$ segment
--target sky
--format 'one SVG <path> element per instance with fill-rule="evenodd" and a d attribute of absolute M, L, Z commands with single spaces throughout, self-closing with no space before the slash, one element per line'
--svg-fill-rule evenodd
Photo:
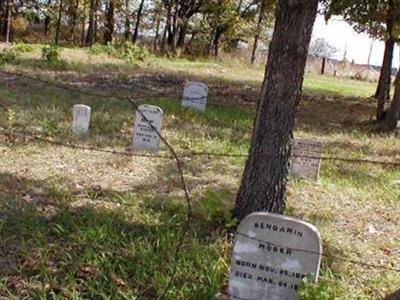
<path fill-rule="evenodd" d="M 380 66 L 382 65 L 384 50 L 384 42 L 372 39 L 366 34 L 355 32 L 349 24 L 339 17 L 334 17 L 326 24 L 323 16 L 319 15 L 314 25 L 313 35 L 313 39 L 319 38 L 323 38 L 330 44 L 339 50 L 335 57 L 335 58 L 342 59 L 346 48 L 347 48 L 347 58 L 350 62 L 354 59 L 355 63 L 362 64 L 367 64 L 369 51 L 371 46 L 371 42 L 373 42 L 373 47 L 371 59 L 371 64 Z M 397 45 L 394 54 L 393 67 L 399 68 L 399 48 Z"/>

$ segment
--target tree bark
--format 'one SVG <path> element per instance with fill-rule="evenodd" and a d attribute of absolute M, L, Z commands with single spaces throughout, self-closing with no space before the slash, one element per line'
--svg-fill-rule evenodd
<path fill-rule="evenodd" d="M 256 32 L 254 37 L 254 41 L 251 59 L 250 61 L 253 65 L 256 59 L 256 52 L 258 47 L 258 43 L 261 30 L 261 26 L 263 21 L 264 13 L 264 1 L 261 1 L 260 7 L 260 11 L 257 25 Z"/>
<path fill-rule="evenodd" d="M 188 20 L 184 19 L 186 20 L 182 20 L 182 23 L 180 27 L 179 25 L 178 40 L 177 38 L 176 48 L 183 48 L 185 44 L 185 40 L 188 28 Z"/>
<path fill-rule="evenodd" d="M 370 63 L 371 61 L 372 53 L 374 42 L 373 38 L 372 40 L 371 38 L 371 43 L 369 51 L 368 59 L 367 63 L 368 67 L 371 67 L 371 63 Z"/>
<path fill-rule="evenodd" d="M 62 15 L 63 5 L 63 0 L 60 0 L 58 12 L 58 16 L 56 25 L 55 40 L 55 44 L 58 45 L 60 36 L 61 24 Z"/>
<path fill-rule="evenodd" d="M 140 22 L 141 20 L 144 3 L 144 0 L 141 0 L 138 10 L 136 18 L 136 22 L 134 32 L 132 38 L 132 42 L 135 44 L 137 41 L 139 30 Z"/>
<path fill-rule="evenodd" d="M 4 9 L 5 11 L 4 6 L 5 2 L 4 0 L 0 0 L 0 28 L 2 28 L 5 21 L 5 14 Z"/>
<path fill-rule="evenodd" d="M 269 55 L 261 94 L 257 106 L 257 114 L 255 119 L 251 146 L 249 156 L 245 168 L 233 213 L 235 217 L 241 220 L 250 213 L 258 211 L 267 211 L 275 213 L 283 213 L 285 206 L 287 177 L 292 138 L 296 112 L 300 99 L 306 61 L 313 25 L 317 14 L 318 0 L 279 0 L 276 10 L 276 18 L 274 32 L 270 47 Z"/>
<path fill-rule="evenodd" d="M 324 75 L 325 73 L 326 59 L 326 57 L 323 57 L 322 60 L 321 71 L 321 75 Z"/>
<path fill-rule="evenodd" d="M 163 34 L 163 36 L 161 44 L 161 51 L 164 55 L 166 52 L 166 48 L 167 36 L 168 32 L 170 35 L 171 28 L 170 30 L 171 24 L 171 15 L 172 5 L 170 1 L 166 4 L 167 13 L 166 11 L 166 22 Z"/>
<path fill-rule="evenodd" d="M 217 57 L 219 56 L 220 41 L 222 34 L 223 31 L 218 28 L 217 28 L 215 33 L 213 45 L 214 51 L 214 56 Z"/>
<path fill-rule="evenodd" d="M 70 27 L 70 40 L 73 45 L 75 42 L 75 29 L 77 21 L 78 12 L 79 8 L 79 0 L 76 0 L 75 5 L 73 9 L 72 21 Z"/>
<path fill-rule="evenodd" d="M 130 17 L 129 4 L 129 0 L 125 0 L 125 21 L 124 28 L 125 26 L 124 33 L 124 39 L 125 43 L 129 38 L 130 34 Z"/>
<path fill-rule="evenodd" d="M 6 43 L 10 43 L 11 41 L 11 37 L 12 21 L 12 12 L 10 8 L 8 11 L 7 23 L 6 38 Z"/>
<path fill-rule="evenodd" d="M 400 116 L 400 69 L 397 74 L 395 82 L 396 82 L 395 93 L 385 120 L 385 126 L 387 131 L 393 131 L 397 128 L 397 124 L 399 120 Z"/>
<path fill-rule="evenodd" d="M 85 44 L 85 33 L 86 17 L 86 1 L 83 1 L 83 12 L 81 28 L 81 46 L 83 47 Z"/>
<path fill-rule="evenodd" d="M 93 44 L 94 26 L 95 18 L 94 13 L 95 15 L 95 9 L 96 3 L 95 5 L 96 0 L 90 0 L 89 17 L 89 22 L 86 37 L 86 46 L 92 46 Z"/>
<path fill-rule="evenodd" d="M 109 0 L 109 1 L 106 13 L 106 20 L 104 36 L 104 44 L 112 43 L 114 30 L 115 17 L 114 19 L 115 11 L 115 7 L 114 0 Z"/>
<path fill-rule="evenodd" d="M 391 77 L 391 71 L 393 58 L 393 54 L 395 45 L 395 40 L 393 36 L 395 24 L 395 18 L 394 13 L 396 9 L 394 2 L 394 0 L 388 0 L 387 5 L 386 33 L 388 37 L 385 43 L 385 48 L 384 57 L 377 89 L 375 96 L 377 98 L 378 102 L 376 117 L 377 121 L 382 121 L 384 118 L 385 101 L 390 99 Z"/>
<path fill-rule="evenodd" d="M 6 42 L 7 40 L 7 36 L 9 31 L 10 15 L 11 8 L 10 5 L 10 0 L 7 0 L 5 4 L 4 14 L 4 18 L 2 26 L 2 35 L 4 38 Z"/>
<path fill-rule="evenodd" d="M 94 25 L 93 38 L 93 42 L 96 43 L 97 43 L 98 35 L 98 20 L 99 18 L 98 13 L 100 1 L 98 0 L 96 0 L 95 3 L 94 20 Z"/>
<path fill-rule="evenodd" d="M 383 119 L 384 115 L 385 101 L 390 98 L 391 76 L 391 72 L 393 56 L 395 41 L 390 37 L 385 43 L 385 47 L 384 58 L 380 74 L 379 81 L 376 93 L 376 96 L 378 103 L 376 118 L 379 122 Z"/>
<path fill-rule="evenodd" d="M 178 2 L 175 3 L 174 13 L 175 14 L 171 15 L 172 19 L 172 24 L 171 22 L 170 30 L 168 38 L 168 43 L 170 50 L 174 55 L 176 51 L 176 38 L 177 28 L 178 10 Z"/>
<path fill-rule="evenodd" d="M 153 42 L 153 51 L 157 51 L 159 35 L 160 25 L 161 18 L 160 17 L 160 13 L 158 10 L 156 13 L 155 19 L 156 17 L 156 27 L 155 36 Z"/>

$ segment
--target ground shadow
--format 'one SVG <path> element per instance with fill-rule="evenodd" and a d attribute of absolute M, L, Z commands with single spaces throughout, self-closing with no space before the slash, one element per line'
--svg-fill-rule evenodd
<path fill-rule="evenodd" d="M 163 291 L 169 279 L 176 257 L 179 271 L 172 285 L 174 290 L 180 290 L 185 293 L 185 286 L 189 283 L 193 284 L 191 289 L 186 291 L 200 299 L 210 299 L 215 295 L 222 284 L 224 276 L 212 270 L 221 258 L 221 253 L 216 252 L 215 248 L 221 236 L 203 228 L 208 225 L 206 220 L 193 219 L 178 253 L 176 253 L 187 215 L 184 201 L 172 201 L 172 197 L 160 197 L 155 201 L 151 201 L 151 197 L 136 199 L 127 192 L 121 193 L 111 190 L 90 190 L 86 191 L 97 204 L 73 205 L 76 195 L 66 194 L 63 199 L 52 191 L 52 187 L 45 181 L 29 179 L 2 172 L 0 176 L 1 203 L 0 208 L 1 223 L 0 232 L 0 247 L 2 254 L 0 261 L 1 286 L 0 295 L 5 297 L 13 295 L 20 298 L 45 297 L 70 297 L 75 293 L 83 298 L 98 299 L 111 296 L 115 299 L 123 299 L 135 296 L 141 299 L 154 299 Z M 121 205 L 114 206 L 104 205 L 108 198 L 119 199 L 123 198 L 131 200 Z M 203 274 L 212 274 L 202 279 Z"/>

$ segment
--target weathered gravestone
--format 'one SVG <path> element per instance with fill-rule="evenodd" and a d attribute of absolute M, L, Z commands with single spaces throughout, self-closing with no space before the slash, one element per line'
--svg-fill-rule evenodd
<path fill-rule="evenodd" d="M 313 281 L 317 280 L 320 265 L 322 249 L 320 236 L 316 228 L 311 224 L 285 216 L 262 212 L 251 214 L 240 223 L 233 251 L 231 262 L 231 270 L 229 282 L 229 294 L 232 299 L 277 300 L 294 300 L 298 299 L 297 291 L 304 277 L 309 276 Z"/>
<path fill-rule="evenodd" d="M 295 177 L 306 178 L 317 180 L 319 179 L 320 168 L 321 164 L 322 143 L 310 140 L 298 139 L 294 139 L 292 142 L 292 155 L 290 165 L 290 174 Z"/>
<path fill-rule="evenodd" d="M 90 107 L 86 105 L 78 104 L 79 105 L 74 105 L 73 110 L 73 115 L 72 130 L 75 134 L 80 135 L 87 135 L 89 131 L 90 122 L 91 114 L 91 109 Z"/>
<path fill-rule="evenodd" d="M 148 105 L 141 105 L 136 113 L 136 117 L 133 136 L 132 150 L 142 150 L 155 151 L 159 150 L 160 144 L 160 138 L 157 133 L 152 127 L 152 126 L 159 132 L 161 131 L 163 120 L 163 113 L 162 109 L 156 106 Z"/>
<path fill-rule="evenodd" d="M 208 88 L 206 84 L 198 82 L 187 82 L 184 89 L 182 103 L 182 107 L 185 107 L 190 108 L 204 112 L 206 109 L 208 94 Z"/>

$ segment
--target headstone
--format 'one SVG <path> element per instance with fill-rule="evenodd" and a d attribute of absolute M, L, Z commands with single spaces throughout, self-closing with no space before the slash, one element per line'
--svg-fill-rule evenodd
<path fill-rule="evenodd" d="M 133 141 L 132 148 L 135 150 L 139 150 L 158 151 L 160 146 L 160 138 L 157 133 L 152 127 L 152 126 L 159 132 L 161 131 L 163 120 L 163 113 L 162 109 L 156 106 L 148 105 L 141 105 L 136 113 L 136 117 L 133 136 Z"/>
<path fill-rule="evenodd" d="M 321 164 L 322 143 L 310 140 L 298 139 L 294 139 L 292 143 L 292 154 L 290 166 L 290 174 L 295 177 L 312 179 L 317 180 L 319 179 L 320 168 Z"/>
<path fill-rule="evenodd" d="M 233 251 L 231 262 L 231 271 L 229 281 L 229 294 L 232 299 L 277 300 L 295 300 L 299 299 L 297 291 L 304 277 L 309 276 L 313 281 L 317 280 L 320 266 L 322 249 L 320 235 L 314 226 L 305 222 L 290 217 L 263 212 L 251 214 L 240 223 Z"/>
<path fill-rule="evenodd" d="M 206 109 L 208 94 L 208 88 L 206 84 L 198 82 L 189 82 L 185 85 L 182 102 L 182 107 L 192 108 L 193 109 L 204 112 Z"/>
<path fill-rule="evenodd" d="M 89 106 L 81 104 L 77 104 L 79 105 L 74 105 L 73 110 L 73 115 L 72 130 L 75 134 L 80 135 L 87 135 L 89 132 L 90 121 L 91 115 L 91 109 Z"/>

